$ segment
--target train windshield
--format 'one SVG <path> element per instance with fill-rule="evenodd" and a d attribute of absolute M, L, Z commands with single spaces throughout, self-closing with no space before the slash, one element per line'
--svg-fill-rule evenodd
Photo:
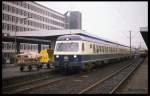
<path fill-rule="evenodd" d="M 75 52 L 79 50 L 79 44 L 74 42 L 71 42 L 67 43 L 57 43 L 57 45 L 56 50 L 59 51 L 74 51 Z"/>

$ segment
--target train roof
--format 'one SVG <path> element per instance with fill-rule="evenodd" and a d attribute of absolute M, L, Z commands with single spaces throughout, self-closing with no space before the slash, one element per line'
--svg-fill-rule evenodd
<path fill-rule="evenodd" d="M 80 40 L 91 41 L 99 43 L 105 43 L 119 45 L 125 47 L 129 47 L 115 42 L 111 41 L 101 38 L 96 37 L 89 35 L 64 35 L 59 37 L 58 36 L 57 41 L 71 40 Z"/>

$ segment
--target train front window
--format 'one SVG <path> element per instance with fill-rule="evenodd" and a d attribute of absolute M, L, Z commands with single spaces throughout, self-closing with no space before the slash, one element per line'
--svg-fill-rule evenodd
<path fill-rule="evenodd" d="M 56 50 L 59 51 L 75 51 L 75 52 L 79 50 L 79 44 L 74 42 L 69 42 L 71 43 L 57 43 L 57 45 Z"/>

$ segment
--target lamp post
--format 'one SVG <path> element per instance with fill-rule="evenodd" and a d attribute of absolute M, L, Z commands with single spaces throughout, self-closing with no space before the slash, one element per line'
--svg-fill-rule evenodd
<path fill-rule="evenodd" d="M 17 53 L 17 36 L 16 35 L 17 31 L 17 27 L 16 25 L 15 36 L 15 55 L 16 57 Z M 24 17 L 26 18 L 21 18 L 20 20 L 23 19 L 21 20 L 25 20 L 33 17 Z M 18 22 L 19 19 L 18 18 L 15 23 L 17 26 Z M 16 65 L 17 61 L 16 59 L 18 58 L 15 57 L 15 63 Z"/>

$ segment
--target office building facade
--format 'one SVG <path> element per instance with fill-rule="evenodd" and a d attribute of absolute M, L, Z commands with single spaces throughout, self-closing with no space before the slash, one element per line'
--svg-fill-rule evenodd
<path fill-rule="evenodd" d="M 19 33 L 28 31 L 51 30 L 58 30 L 65 29 L 66 25 L 65 21 L 65 17 L 64 14 L 62 14 L 53 10 L 43 6 L 35 2 L 29 1 L 3 1 L 2 4 L 2 31 L 3 35 L 7 33 L 9 37 L 9 34 L 14 33 Z M 14 63 L 14 60 L 16 52 L 16 46 L 14 41 L 10 39 L 10 41 L 7 40 L 3 41 L 2 42 L 2 52 L 4 64 L 8 63 Z M 39 44 L 37 43 L 27 42 L 23 42 L 23 40 L 18 42 L 21 42 L 16 44 L 20 49 L 20 52 L 30 52 L 28 51 L 38 52 L 39 46 Z M 46 49 L 48 49 L 50 46 L 51 45 L 41 44 L 40 43 L 41 50 Z M 19 47 L 18 45 L 19 44 Z"/>
<path fill-rule="evenodd" d="M 65 13 L 66 19 L 66 28 L 69 29 L 82 29 L 82 17 L 80 12 L 76 11 L 69 11 Z"/>
<path fill-rule="evenodd" d="M 2 4 L 2 32 L 5 33 L 15 32 L 31 31 L 46 30 L 65 29 L 66 24 L 65 21 L 65 16 L 62 14 L 53 10 L 43 6 L 35 2 L 27 1 L 3 1 Z"/>

